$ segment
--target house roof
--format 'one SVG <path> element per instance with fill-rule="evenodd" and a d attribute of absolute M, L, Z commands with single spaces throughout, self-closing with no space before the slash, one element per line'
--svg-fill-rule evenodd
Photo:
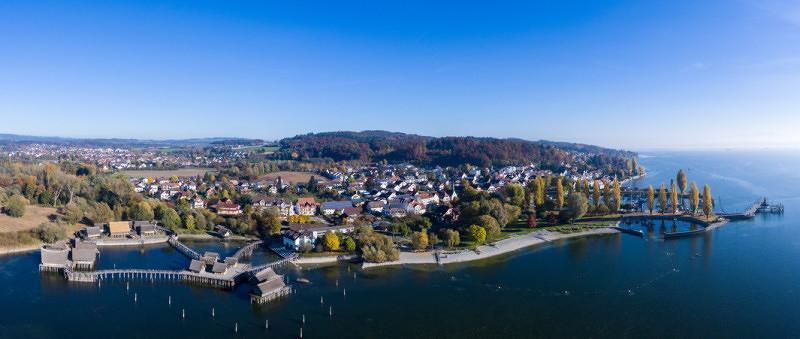
<path fill-rule="evenodd" d="M 225 263 L 215 262 L 212 268 L 212 272 L 215 273 L 224 273 L 227 271 L 228 267 Z"/>
<path fill-rule="evenodd" d="M 97 249 L 87 248 L 76 248 L 72 250 L 72 260 L 75 262 L 94 262 L 96 258 L 97 254 Z"/>
<path fill-rule="evenodd" d="M 297 202 L 297 205 L 301 206 L 308 205 L 316 206 L 318 204 L 317 203 L 314 197 L 302 197 L 304 198 L 299 198 Z"/>
<path fill-rule="evenodd" d="M 201 261 L 192 259 L 190 263 L 189 270 L 195 272 L 200 272 L 205 270 L 205 268 L 206 264 Z"/>
<path fill-rule="evenodd" d="M 69 251 L 64 248 L 54 248 L 46 246 L 40 250 L 41 258 L 41 263 L 49 265 L 65 265 L 67 261 Z"/>
<path fill-rule="evenodd" d="M 87 236 L 99 236 L 102 232 L 102 231 L 100 227 L 92 226 L 86 226 L 88 227 L 84 227 L 84 232 L 85 232 Z"/>
<path fill-rule="evenodd" d="M 130 232 L 131 228 L 130 227 L 130 223 L 127 221 L 117 221 L 113 222 L 109 222 L 108 225 L 109 233 L 126 233 Z"/>
<path fill-rule="evenodd" d="M 275 273 L 273 269 L 269 267 L 266 268 L 256 273 L 255 278 L 260 282 L 262 282 L 270 280 L 280 276 Z"/>
<path fill-rule="evenodd" d="M 279 290 L 285 286 L 285 285 L 282 279 L 273 279 L 266 281 L 262 282 L 257 285 L 254 291 L 255 294 L 263 296 L 273 293 Z"/>
<path fill-rule="evenodd" d="M 331 201 L 322 203 L 321 209 L 327 209 L 342 210 L 347 208 L 352 207 L 352 202 L 348 200 L 346 201 Z"/>

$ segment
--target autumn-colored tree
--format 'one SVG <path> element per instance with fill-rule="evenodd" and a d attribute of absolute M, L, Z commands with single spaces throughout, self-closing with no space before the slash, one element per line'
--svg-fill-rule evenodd
<path fill-rule="evenodd" d="M 666 188 L 664 184 L 661 184 L 659 191 L 658 197 L 659 207 L 661 214 L 666 213 L 668 207 L 667 196 Z"/>
<path fill-rule="evenodd" d="M 175 210 L 171 208 L 165 208 L 163 212 L 162 211 L 162 216 L 161 221 L 164 226 L 172 230 L 174 230 L 181 226 L 181 218 Z"/>
<path fill-rule="evenodd" d="M 621 207 L 621 189 L 620 184 L 617 178 L 615 176 L 613 183 L 613 206 L 612 210 L 615 212 L 619 211 Z"/>
<path fill-rule="evenodd" d="M 558 177 L 557 179 L 556 177 L 556 183 L 555 204 L 557 209 L 562 209 L 564 205 L 565 200 L 564 199 L 564 192 L 562 180 L 562 177 Z"/>
<path fill-rule="evenodd" d="M 693 214 L 697 213 L 700 198 L 699 197 L 699 191 L 697 186 L 696 183 L 692 182 L 690 187 L 689 198 L 690 205 L 690 209 Z"/>
<path fill-rule="evenodd" d="M 647 207 L 651 215 L 653 214 L 654 206 L 654 194 L 655 196 L 654 190 L 652 185 L 649 185 L 647 192 Z"/>
<path fill-rule="evenodd" d="M 356 243 L 353 239 L 352 237 L 347 237 L 344 241 L 344 247 L 346 251 L 350 252 L 354 252 L 356 249 Z"/>
<path fill-rule="evenodd" d="M 678 192 L 675 183 L 672 183 L 670 189 L 670 204 L 672 212 L 673 213 L 677 213 L 678 209 Z"/>
<path fill-rule="evenodd" d="M 529 215 L 527 221 L 527 226 L 530 228 L 535 228 L 537 225 L 536 213 L 535 210 L 531 210 L 529 213 Z"/>
<path fill-rule="evenodd" d="M 593 183 L 593 191 L 592 193 L 593 205 L 595 209 L 598 209 L 600 205 L 600 196 L 601 198 L 600 190 L 599 185 L 600 187 L 600 181 L 596 179 Z"/>
<path fill-rule="evenodd" d="M 154 212 L 151 206 L 146 201 L 142 201 L 130 207 L 129 219 L 136 220 L 145 221 L 149 221 L 154 219 Z"/>
<path fill-rule="evenodd" d="M 486 240 L 486 231 L 484 228 L 477 225 L 470 225 L 467 230 L 471 237 L 474 241 L 476 245 L 478 245 L 483 244 Z"/>
<path fill-rule="evenodd" d="M 703 213 L 704 213 L 706 217 L 710 219 L 713 214 L 713 199 L 711 194 L 711 190 L 710 186 L 706 184 L 705 186 L 704 184 L 704 189 L 702 199 L 703 197 Z"/>
<path fill-rule="evenodd" d="M 603 188 L 603 204 L 605 205 L 606 209 L 610 211 L 612 207 L 612 187 L 606 178 L 602 180 Z"/>
<path fill-rule="evenodd" d="M 540 176 L 539 176 L 534 179 L 534 200 L 537 207 L 543 206 L 545 201 L 545 183 L 544 179 Z"/>
<path fill-rule="evenodd" d="M 412 235 L 412 247 L 416 250 L 423 250 L 427 248 L 429 239 L 426 231 L 422 231 L 420 232 L 414 232 Z"/>
<path fill-rule="evenodd" d="M 327 251 L 334 251 L 339 250 L 340 246 L 340 240 L 338 236 L 333 231 L 329 231 L 324 234 L 323 239 L 323 245 Z"/>
<path fill-rule="evenodd" d="M 683 206 L 683 197 L 687 187 L 687 178 L 685 173 L 682 168 L 681 170 L 680 168 L 676 177 L 677 184 L 680 191 L 680 196 L 681 206 Z"/>

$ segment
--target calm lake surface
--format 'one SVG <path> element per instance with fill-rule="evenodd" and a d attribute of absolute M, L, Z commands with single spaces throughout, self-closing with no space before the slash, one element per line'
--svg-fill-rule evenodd
<path fill-rule="evenodd" d="M 439 267 L 389 268 L 363 272 L 356 266 L 336 266 L 306 270 L 283 269 L 291 279 L 301 276 L 313 281 L 310 285 L 295 285 L 299 293 L 265 306 L 250 306 L 246 284 L 232 292 L 177 283 L 132 282 L 128 293 L 123 282 L 104 282 L 102 286 L 69 284 L 59 275 L 38 273 L 39 253 L 0 257 L 0 338 L 146 338 L 179 337 L 212 338 L 297 337 L 305 313 L 304 338 L 394 338 L 398 337 L 453 338 L 592 337 L 760 337 L 800 337 L 800 153 L 708 152 L 702 153 L 644 153 L 640 161 L 649 169 L 649 176 L 633 185 L 668 184 L 680 167 L 687 169 L 688 180 L 710 184 L 722 210 L 736 212 L 763 195 L 786 205 L 785 215 L 759 215 L 753 220 L 732 223 L 703 237 L 675 240 L 616 235 L 574 240 L 524 250 L 470 265 Z M 145 248 L 101 250 L 100 267 L 145 267 L 174 269 L 186 267 L 187 259 L 166 245 Z M 215 250 L 224 255 L 233 253 L 240 244 L 188 243 L 197 250 Z M 264 252 L 253 259 L 262 262 L 273 258 Z M 328 306 L 333 306 L 333 317 L 328 316 Z M 180 317 L 181 309 L 185 309 L 186 319 Z M 213 306 L 217 317 L 210 317 Z M 267 319 L 271 329 L 263 328 Z M 233 333 L 236 322 L 240 332 Z"/>

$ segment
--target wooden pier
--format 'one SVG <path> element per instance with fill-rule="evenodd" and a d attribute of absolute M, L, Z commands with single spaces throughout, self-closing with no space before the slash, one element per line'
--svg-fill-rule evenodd
<path fill-rule="evenodd" d="M 196 260 L 200 260 L 201 256 L 200 254 L 184 244 L 179 241 L 177 235 L 171 235 L 168 240 L 168 243 L 178 250 L 180 252 L 190 258 Z"/>
<path fill-rule="evenodd" d="M 237 261 L 241 261 L 241 259 L 251 257 L 254 250 L 259 246 L 264 243 L 262 240 L 260 240 L 251 243 L 243 247 L 238 250 L 231 256 L 228 258 L 235 258 Z"/>

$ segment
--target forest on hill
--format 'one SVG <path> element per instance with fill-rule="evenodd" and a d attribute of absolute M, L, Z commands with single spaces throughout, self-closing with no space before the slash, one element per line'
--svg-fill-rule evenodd
<path fill-rule="evenodd" d="M 433 137 L 383 131 L 368 131 L 358 132 L 342 131 L 300 135 L 279 141 L 280 150 L 274 155 L 278 158 L 304 160 L 319 158 L 337 161 L 353 161 L 376 162 L 380 161 L 397 162 L 409 162 L 421 165 L 459 166 L 466 163 L 485 167 L 497 166 L 534 164 L 547 169 L 560 170 L 567 164 L 603 169 L 609 168 L 616 169 L 625 168 L 627 159 L 634 157 L 636 153 L 588 145 L 558 142 L 474 137 Z"/>

